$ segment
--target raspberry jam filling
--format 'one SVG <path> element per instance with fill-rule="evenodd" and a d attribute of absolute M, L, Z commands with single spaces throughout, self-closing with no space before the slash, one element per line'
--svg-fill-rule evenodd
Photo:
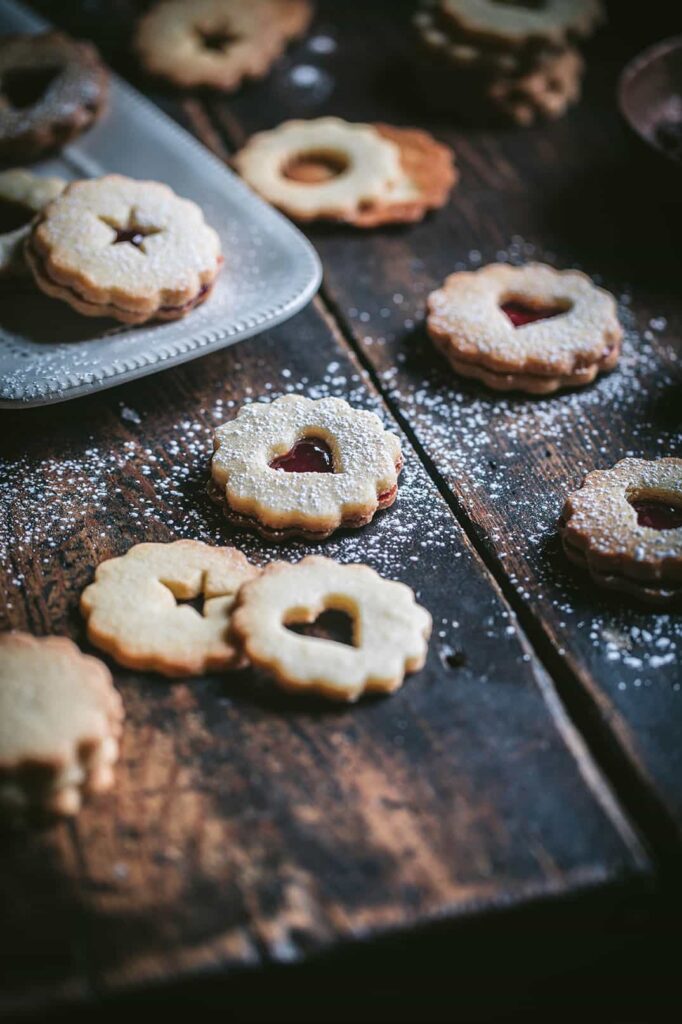
<path fill-rule="evenodd" d="M 323 439 L 315 437 L 307 437 L 297 441 L 291 449 L 286 453 L 273 459 L 269 464 L 270 468 L 287 472 L 302 473 L 334 473 L 332 451 Z"/>
<path fill-rule="evenodd" d="M 151 227 L 134 227 L 120 228 L 110 224 L 117 233 L 111 244 L 115 245 L 127 242 L 138 248 L 140 248 L 145 238 L 148 236 L 159 233 L 160 229 Z"/>
<path fill-rule="evenodd" d="M 682 506 L 675 506 L 667 502 L 649 499 L 634 499 L 630 503 L 637 513 L 637 519 L 638 525 L 661 531 L 674 529 L 682 527 Z"/>
<path fill-rule="evenodd" d="M 500 308 L 504 312 L 515 328 L 539 321 L 556 317 L 566 312 L 565 308 L 553 307 L 531 307 L 518 300 L 510 300 L 501 304 Z"/>

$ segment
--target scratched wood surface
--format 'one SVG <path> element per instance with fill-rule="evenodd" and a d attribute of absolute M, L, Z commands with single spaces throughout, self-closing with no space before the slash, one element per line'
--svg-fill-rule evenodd
<path fill-rule="evenodd" d="M 448 492 L 448 499 L 501 583 L 574 712 L 623 780 L 623 795 L 644 813 L 672 858 L 682 833 L 682 749 L 678 741 L 682 715 L 682 616 L 652 613 L 617 597 L 604 597 L 577 572 L 566 567 L 555 526 L 566 495 L 578 487 L 588 470 L 608 467 L 626 455 L 654 458 L 682 451 L 682 310 L 679 287 L 682 204 L 644 164 L 618 113 L 615 98 L 618 75 L 625 62 L 648 43 L 680 29 L 679 12 L 655 3 L 645 24 L 630 24 L 620 5 L 612 5 L 612 29 L 599 34 L 587 50 L 588 68 L 583 102 L 563 120 L 528 131 L 462 128 L 422 100 L 411 64 L 411 39 L 407 24 L 408 4 L 388 20 L 378 6 L 353 7 L 341 21 L 323 4 L 317 28 L 337 43 L 333 54 L 318 56 L 304 45 L 291 59 L 318 68 L 319 82 L 307 90 L 306 117 L 325 112 L 363 121 L 375 119 L 424 126 L 454 147 L 462 179 L 446 208 L 415 227 L 367 234 L 341 229 L 309 229 L 325 266 L 325 294 L 395 414 L 400 418 Z M 423 323 L 426 296 L 454 269 L 470 269 L 495 260 L 545 259 L 559 267 L 582 267 L 617 295 L 628 334 L 620 369 L 591 388 L 546 399 L 504 398 L 455 377 L 430 344 Z M 301 110 L 299 96 L 284 88 L 286 69 L 278 82 L 270 80 L 229 100 L 209 104 L 215 125 L 233 145 Z M 346 53 L 356 53 L 352 74 L 344 73 Z M 633 182 L 642 190 L 633 202 Z"/>
<path fill-rule="evenodd" d="M 475 247 L 487 258 L 517 233 L 555 247 L 565 263 L 574 252 L 540 228 L 557 140 L 571 138 L 569 121 L 537 133 L 456 133 L 439 124 L 437 133 L 456 142 L 464 176 L 450 208 L 417 228 L 361 236 L 339 230 L 310 231 L 325 263 L 326 289 L 322 301 L 270 335 L 110 393 L 49 410 L 2 415 L 2 546 L 7 554 L 2 625 L 84 638 L 76 601 L 98 562 L 138 541 L 190 536 L 216 543 L 233 542 L 262 561 L 272 555 L 262 544 L 229 528 L 204 494 L 212 428 L 245 401 L 295 388 L 312 395 L 340 394 L 399 418 L 420 450 L 410 448 L 398 505 L 369 528 L 324 545 L 325 554 L 367 562 L 415 587 L 436 621 L 428 666 L 395 697 L 343 711 L 285 699 L 250 673 L 170 685 L 151 676 L 115 671 L 129 714 L 116 792 L 89 805 L 75 825 L 2 837 L 0 883 L 13 937 L 12 955 L 3 960 L 3 986 L 12 1009 L 110 995 L 144 983 L 168 983 L 195 973 L 300 960 L 344 942 L 434 920 L 477 922 L 492 908 L 609 889 L 631 894 L 653 870 L 611 787 L 623 794 L 655 847 L 669 838 L 674 770 L 658 779 L 652 738 L 670 704 L 628 712 L 602 646 L 583 639 L 621 621 L 621 632 L 648 619 L 584 593 L 539 546 L 528 546 L 524 523 L 545 534 L 562 485 L 575 482 L 595 455 L 591 432 L 576 453 L 573 429 L 580 422 L 572 403 L 558 416 L 562 435 L 537 441 L 536 403 L 495 403 L 450 381 L 425 343 L 417 322 L 426 291 Z M 400 4 L 360 28 L 352 6 L 321 5 L 317 31 L 338 43 L 334 55 L 296 48 L 269 79 L 231 100 L 153 92 L 161 104 L 225 157 L 246 133 L 289 116 L 329 112 L 428 125 L 429 119 L 407 89 L 395 95 L 390 71 L 406 37 L 395 29 L 406 11 Z M 127 57 L 131 3 L 110 4 L 104 30 L 101 3 L 63 6 L 45 1 L 39 7 L 71 30 L 95 37 L 114 64 L 150 92 Z M 512 476 L 522 498 L 532 476 L 525 464 L 544 443 L 541 508 L 525 509 L 495 475 Z M 323 94 L 300 87 L 289 72 L 302 63 L 322 68 Z M 620 417 L 595 418 L 593 429 L 622 436 L 633 405 L 623 398 Z M 607 783 L 557 696 L 557 684 L 611 778 Z M 631 374 L 636 400 L 646 404 L 650 382 L 662 378 L 651 341 L 652 368 L 645 382 Z M 666 381 L 654 394 L 668 410 L 668 436 L 676 426 Z M 661 688 L 676 692 L 662 645 Z M 647 775 L 640 800 L 627 799 L 628 783 Z M 614 712 L 615 732 L 594 728 L 601 715 Z M 623 672 L 629 648 L 610 634 Z M 653 291 L 650 316 L 666 315 Z M 598 416 L 603 396 L 588 405 L 588 416 Z M 637 316 L 650 315 L 638 291 Z M 298 558 L 304 546 L 293 545 L 284 552 Z M 344 52 L 358 54 L 349 72 Z M 375 377 L 366 379 L 355 352 Z"/>
<path fill-rule="evenodd" d="M 125 671 L 115 671 L 128 714 L 115 793 L 89 805 L 72 828 L 16 835 L 3 849 L 2 881 L 11 902 L 14 951 L 3 963 L 8 985 L 26 981 L 17 968 L 31 972 L 33 933 L 40 931 L 50 968 L 47 986 L 59 983 L 67 996 L 93 985 L 106 991 L 215 964 L 235 965 L 295 958 L 343 938 L 556 892 L 634 878 L 646 865 L 641 849 L 556 701 L 553 685 L 530 653 L 502 597 L 410 448 L 397 506 L 364 531 L 325 543 L 324 551 L 347 560 L 363 560 L 413 585 L 435 617 L 436 630 L 427 667 L 395 696 L 343 710 L 285 698 L 250 673 L 175 683 Z M 62 407 L 2 416 L 6 471 L 4 625 L 36 632 L 65 632 L 84 642 L 76 601 L 97 563 L 139 541 L 189 536 L 216 543 L 234 542 L 261 560 L 273 556 L 260 542 L 231 530 L 205 493 L 212 428 L 246 399 L 274 395 L 288 387 L 314 394 L 347 394 L 355 404 L 378 403 L 322 313 L 310 309 L 270 335 L 125 388 Z M 304 548 L 298 543 L 282 553 L 299 558 Z"/>

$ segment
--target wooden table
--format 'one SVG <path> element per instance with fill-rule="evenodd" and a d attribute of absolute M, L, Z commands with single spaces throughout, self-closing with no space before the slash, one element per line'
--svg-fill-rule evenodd
<path fill-rule="evenodd" d="M 366 562 L 414 587 L 436 623 L 427 667 L 392 698 L 340 709 L 284 697 L 249 672 L 173 683 L 111 666 L 126 704 L 127 722 L 115 792 L 90 802 L 75 822 L 3 836 L 0 875 L 9 946 L 1 966 L 7 1008 L 15 1014 L 64 1003 L 87 1012 L 167 999 L 217 1001 L 244 1019 L 412 1018 L 454 1019 L 463 1007 L 525 1013 L 562 978 L 559 1015 L 582 991 L 565 978 L 599 976 L 604 992 L 603 1016 L 637 996 L 632 974 L 655 937 L 679 921 L 675 871 L 682 839 L 681 616 L 654 614 L 598 592 L 564 564 L 554 528 L 564 498 L 588 471 L 629 455 L 679 454 L 682 400 L 679 242 L 666 201 L 642 183 L 614 103 L 614 84 L 624 60 L 669 26 L 619 23 L 589 46 L 585 100 L 562 121 L 530 130 L 463 129 L 421 102 L 410 64 L 409 4 L 321 2 L 313 29 L 264 80 L 228 97 L 155 92 L 131 64 L 127 43 L 134 4 L 42 2 L 39 9 L 71 31 L 95 38 L 110 61 L 226 160 L 250 133 L 291 117 L 323 114 L 424 126 L 455 147 L 462 179 L 447 207 L 417 226 L 364 233 L 337 227 L 309 228 L 326 270 L 322 292 L 309 308 L 275 331 L 173 370 L 63 406 L 1 414 L 2 627 L 71 635 L 87 649 L 77 598 L 99 562 L 140 541 L 186 537 L 237 545 L 262 562 L 274 555 L 265 543 L 231 529 L 205 495 L 212 430 L 248 399 L 285 393 L 335 394 L 378 411 L 402 437 L 407 461 L 397 506 L 366 529 L 325 543 L 327 555 Z M 494 396 L 453 376 L 432 350 L 423 327 L 425 296 L 450 271 L 499 257 L 583 267 L 620 296 L 629 333 L 620 370 L 586 390 L 541 400 Z M 655 947 L 661 977 L 671 952 L 663 940 Z M 281 552 L 296 559 L 309 549 L 296 542 Z"/>

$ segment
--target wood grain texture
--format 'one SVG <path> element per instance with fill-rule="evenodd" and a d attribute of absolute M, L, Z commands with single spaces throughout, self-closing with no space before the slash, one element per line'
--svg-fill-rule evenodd
<path fill-rule="evenodd" d="M 626 902 L 653 870 L 500 591 L 407 441 L 407 463 L 397 505 L 365 530 L 327 542 L 323 553 L 367 563 L 414 586 L 436 620 L 428 665 L 395 696 L 343 710 L 283 697 L 250 672 L 172 684 L 152 676 L 114 670 L 129 715 L 116 791 L 88 805 L 74 826 L 10 835 L 0 849 L 2 884 L 13 948 L 3 964 L 5 994 L 12 1009 L 56 998 L 89 998 L 220 968 L 259 967 L 309 958 L 320 950 L 438 919 L 485 925 L 488 910 L 619 887 Z M 261 561 L 273 555 L 264 543 L 230 529 L 205 494 L 212 429 L 245 401 L 294 389 L 313 395 L 341 394 L 392 419 L 321 302 L 285 325 L 247 343 L 108 393 L 50 409 L 0 415 L 3 582 L 0 591 L 2 626 L 68 634 L 85 643 L 76 601 L 99 561 L 140 541 L 190 537 L 239 546 Z M 552 149 L 545 134 L 476 133 L 456 136 L 465 179 L 451 209 L 415 229 L 368 235 L 317 228 L 310 233 L 324 258 L 328 295 L 397 411 L 439 468 L 445 492 L 506 587 L 505 555 L 529 575 L 529 597 L 516 603 L 538 622 L 538 600 L 522 529 L 511 533 L 513 494 L 487 486 L 504 450 L 521 494 L 529 487 L 525 463 L 540 442 L 509 441 L 511 415 L 473 390 L 454 388 L 409 319 L 417 321 L 425 293 L 451 266 L 454 251 L 507 244 L 505 209 L 518 203 L 530 218 L 554 171 L 537 156 Z M 428 124 L 410 83 L 394 99 L 394 59 L 407 37 L 393 31 L 406 7 L 391 4 L 391 18 L 358 22 L 349 5 L 322 4 L 316 30 L 339 41 L 335 53 L 317 57 L 305 43 L 236 100 L 154 93 L 163 106 L 224 156 L 243 134 L 286 117 L 328 112 L 369 118 L 370 96 L 389 120 Z M 149 91 L 126 51 L 133 3 L 61 5 L 45 0 L 37 6 L 72 31 L 95 38 L 120 69 Z M 445 462 L 468 443 L 461 423 L 483 414 L 496 441 L 446 473 Z M 549 504 L 557 499 L 559 474 L 571 468 L 572 418 L 542 476 Z M 607 695 L 603 656 L 597 647 L 580 685 Z M 302 63 L 323 68 L 312 92 L 289 73 Z M 559 636 L 553 574 L 548 587 L 548 636 Z M 461 422 L 428 407 L 436 394 L 446 410 L 461 404 Z M 299 558 L 308 548 L 295 543 L 275 553 Z M 517 164 L 517 150 L 535 138 L 527 163 Z M 567 642 L 575 686 L 577 655 Z M 518 403 L 526 418 L 535 404 Z"/>
<path fill-rule="evenodd" d="M 15 987 L 40 970 L 46 955 L 62 987 L 88 984 L 106 992 L 215 965 L 259 964 L 299 958 L 327 945 L 444 915 L 470 915 L 492 906 L 637 878 L 647 860 L 556 699 L 553 686 L 531 655 L 503 599 L 409 446 L 397 505 L 369 527 L 324 544 L 324 552 L 346 560 L 363 560 L 415 587 L 436 621 L 427 667 L 392 698 L 345 709 L 287 698 L 249 672 L 177 683 L 113 668 L 128 712 L 115 793 L 88 804 L 61 847 L 52 831 L 17 835 L 3 854 L 3 877 L 11 887 L 17 944 L 3 965 Z M 354 404 L 381 407 L 323 316 L 312 308 L 269 335 L 109 393 L 48 409 L 3 415 L 3 546 L 6 552 L 3 626 L 69 634 L 87 647 L 76 604 L 97 563 L 139 541 L 189 536 L 215 543 L 235 543 L 260 560 L 273 555 L 261 541 L 231 529 L 205 494 L 212 429 L 244 400 L 294 390 L 347 395 Z M 35 951 L 20 924 L 38 877 L 45 946 Z M 295 543 L 275 554 L 298 558 L 307 548 Z"/>
<path fill-rule="evenodd" d="M 311 227 L 308 232 L 324 260 L 326 296 L 387 399 L 450 494 L 450 501 L 509 596 L 552 672 L 562 680 L 562 693 L 607 756 L 629 761 L 635 772 L 624 788 L 648 802 L 660 836 L 661 856 L 675 858 L 682 829 L 682 754 L 678 740 L 682 711 L 682 619 L 679 614 L 656 614 L 602 593 L 564 561 L 555 526 L 565 498 L 592 468 L 606 468 L 627 454 L 653 458 L 680 453 L 682 315 L 679 295 L 681 206 L 660 177 L 651 178 L 616 110 L 616 78 L 625 61 L 651 40 L 673 32 L 672 12 L 654 8 L 645 25 L 630 25 L 619 5 L 612 10 L 612 27 L 590 44 L 584 101 L 561 121 L 528 130 L 468 128 L 431 109 L 412 69 L 408 6 L 397 6 L 394 19 L 384 19 L 382 10 L 355 7 L 338 17 L 333 4 L 322 6 L 318 27 L 337 42 L 333 54 L 318 57 L 303 45 L 291 56 L 291 66 L 311 62 L 329 87 L 323 96 L 310 87 L 305 115 L 338 114 L 351 120 L 417 124 L 454 146 L 462 178 L 447 207 L 415 227 L 367 233 L 332 227 Z M 539 259 L 589 272 L 619 297 L 628 335 L 619 370 L 585 390 L 544 399 L 501 397 L 456 377 L 432 348 L 423 325 L 425 298 L 454 269 L 471 269 L 500 258 L 515 261 Z M 292 93 L 282 85 L 290 69 L 229 101 L 230 122 L 219 116 L 225 102 L 214 101 L 216 123 L 239 124 L 243 136 L 293 115 Z M 351 74 L 344 65 L 349 51 L 356 55 Z"/>

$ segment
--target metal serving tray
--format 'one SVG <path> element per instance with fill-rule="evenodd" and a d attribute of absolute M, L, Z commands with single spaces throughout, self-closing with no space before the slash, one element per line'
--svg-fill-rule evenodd
<path fill-rule="evenodd" d="M 196 200 L 221 238 L 226 263 L 209 300 L 182 320 L 130 328 L 110 320 L 81 317 L 68 306 L 41 294 L 30 280 L 0 284 L 0 407 L 26 407 L 60 402 L 122 383 L 178 364 L 249 337 L 292 316 L 310 301 L 320 285 L 321 267 L 314 249 L 296 228 L 256 196 L 212 154 L 150 102 L 116 76 L 112 75 L 109 109 L 95 127 L 51 159 L 36 164 L 37 173 L 56 174 L 68 179 L 98 176 L 111 171 L 166 182 L 181 195 Z M 2 0 L 0 7 L 0 33 L 40 31 L 49 27 L 45 21 L 12 0 Z"/>

